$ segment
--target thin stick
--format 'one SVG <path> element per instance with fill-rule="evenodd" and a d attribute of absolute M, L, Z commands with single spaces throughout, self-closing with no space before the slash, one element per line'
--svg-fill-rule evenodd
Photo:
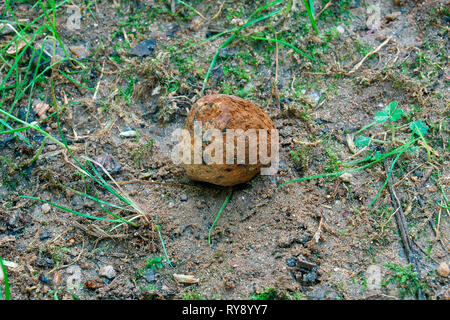
<path fill-rule="evenodd" d="M 102 72 L 101 72 L 99 80 L 97 85 L 96 88 L 95 92 L 93 96 L 93 100 L 95 103 L 96 99 L 96 98 L 99 88 L 102 78 L 104 72 L 105 62 L 106 61 L 103 61 L 102 70 Z"/>
<path fill-rule="evenodd" d="M 392 176 L 389 173 L 391 169 L 388 163 L 387 158 L 384 161 L 385 170 L 388 177 L 388 186 L 392 200 L 396 209 L 395 218 L 405 250 L 408 260 L 412 265 L 416 273 L 419 280 L 421 279 L 420 270 L 418 263 L 417 255 L 412 245 L 405 216 L 402 208 L 401 203 L 397 196 L 395 192 L 393 180 Z M 420 288 L 418 288 L 417 294 L 418 300 L 424 300 L 424 297 Z"/>
<path fill-rule="evenodd" d="M 376 53 L 384 47 L 392 38 L 392 36 L 390 36 L 381 44 L 374 50 L 366 54 L 364 58 L 357 64 L 353 67 L 351 71 L 348 72 L 348 74 L 351 74 L 357 71 L 365 61 L 366 60 L 372 55 Z"/>
<path fill-rule="evenodd" d="M 208 23 L 214 20 L 220 15 L 221 11 L 222 10 L 225 3 L 225 1 L 223 1 L 220 6 L 218 11 L 208 22 Z"/>
<path fill-rule="evenodd" d="M 317 19 L 326 9 L 332 5 L 333 5 L 332 0 L 328 2 L 320 12 L 316 15 L 314 19 L 317 20 Z"/>

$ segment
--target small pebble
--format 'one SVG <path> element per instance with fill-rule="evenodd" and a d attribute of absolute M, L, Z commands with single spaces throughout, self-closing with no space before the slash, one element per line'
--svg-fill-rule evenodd
<path fill-rule="evenodd" d="M 447 278 L 450 272 L 450 269 L 447 263 L 445 262 L 441 262 L 436 271 L 438 275 L 443 277 Z"/>
<path fill-rule="evenodd" d="M 306 284 L 312 284 L 316 281 L 317 277 L 317 273 L 316 271 L 313 271 L 303 274 L 302 282 Z"/>
<path fill-rule="evenodd" d="M 321 97 L 321 92 L 317 91 L 313 92 L 311 92 L 306 95 L 311 101 L 312 102 L 315 104 L 317 104 L 319 101 Z"/>
<path fill-rule="evenodd" d="M 105 277 L 109 279 L 113 279 L 115 278 L 117 273 L 116 272 L 112 265 L 108 265 L 100 268 L 99 273 L 100 275 Z"/>
<path fill-rule="evenodd" d="M 295 258 L 287 258 L 286 261 L 287 266 L 290 267 L 295 267 L 297 263 L 297 259 Z"/>
<path fill-rule="evenodd" d="M 50 212 L 51 208 L 51 207 L 48 203 L 44 203 L 41 208 L 43 213 L 46 214 Z"/>
<path fill-rule="evenodd" d="M 156 281 L 156 271 L 154 269 L 150 268 L 144 272 L 144 277 L 147 282 L 151 283 Z"/>
<path fill-rule="evenodd" d="M 352 174 L 347 172 L 348 173 L 344 173 L 338 177 L 340 178 L 340 179 L 345 182 L 350 183 L 354 182 L 354 178 Z"/>
<path fill-rule="evenodd" d="M 188 200 L 188 196 L 185 194 L 181 194 L 180 196 L 180 200 L 183 201 L 187 201 Z"/>
<path fill-rule="evenodd" d="M 42 232 L 40 236 L 40 240 L 43 241 L 47 239 L 52 237 L 52 233 L 48 231 L 43 231 L 45 232 Z"/>
<path fill-rule="evenodd" d="M 344 29 L 343 25 L 340 25 L 336 27 L 336 29 L 340 34 L 344 34 L 345 32 L 345 27 Z"/>
<path fill-rule="evenodd" d="M 123 131 L 119 133 L 119 136 L 125 138 L 137 137 L 138 136 L 138 132 L 135 130 L 125 130 L 127 131 Z"/>
<path fill-rule="evenodd" d="M 156 40 L 154 39 L 150 39 L 139 42 L 136 46 L 129 50 L 129 54 L 141 57 L 148 56 L 152 55 L 156 48 Z"/>
<path fill-rule="evenodd" d="M 39 280 L 42 282 L 46 284 L 50 283 L 50 280 L 46 277 L 42 275 L 40 277 L 39 275 Z"/>

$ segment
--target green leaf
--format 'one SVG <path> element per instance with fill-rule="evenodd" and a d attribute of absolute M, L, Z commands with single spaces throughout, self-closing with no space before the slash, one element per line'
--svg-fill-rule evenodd
<path fill-rule="evenodd" d="M 382 123 L 386 122 L 389 118 L 389 114 L 385 113 L 387 112 L 380 111 L 375 114 L 374 121 L 378 123 Z"/>
<path fill-rule="evenodd" d="M 363 136 L 359 136 L 354 142 L 356 147 L 359 148 L 363 148 L 369 145 L 370 139 L 370 138 Z"/>
<path fill-rule="evenodd" d="M 401 118 L 403 114 L 403 110 L 399 108 L 397 109 L 396 109 L 392 112 L 390 114 L 390 118 L 388 118 L 392 121 L 396 121 Z"/>
<path fill-rule="evenodd" d="M 424 136 L 426 135 L 428 131 L 428 127 L 423 121 L 419 120 L 412 122 L 409 124 L 409 128 L 417 135 L 420 136 Z"/>
<path fill-rule="evenodd" d="M 386 106 L 384 110 L 386 113 L 391 114 L 392 114 L 397 107 L 398 103 L 397 101 L 393 101 L 387 105 Z"/>

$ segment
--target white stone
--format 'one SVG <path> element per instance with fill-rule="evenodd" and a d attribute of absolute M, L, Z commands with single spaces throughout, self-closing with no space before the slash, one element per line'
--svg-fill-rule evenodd
<path fill-rule="evenodd" d="M 340 25 L 336 27 L 336 29 L 340 34 L 344 34 L 345 32 L 345 30 L 343 26 L 341 25 Z"/>
<path fill-rule="evenodd" d="M 111 280 L 112 279 L 116 277 L 116 272 L 112 265 L 107 265 L 100 268 L 99 273 L 100 275 L 105 277 Z"/>
<path fill-rule="evenodd" d="M 50 212 L 51 208 L 51 207 L 48 203 L 44 203 L 41 208 L 43 213 L 46 214 Z"/>
<path fill-rule="evenodd" d="M 381 267 L 378 265 L 370 265 L 366 271 L 367 289 L 370 290 L 377 290 L 381 289 L 381 284 L 382 278 Z"/>

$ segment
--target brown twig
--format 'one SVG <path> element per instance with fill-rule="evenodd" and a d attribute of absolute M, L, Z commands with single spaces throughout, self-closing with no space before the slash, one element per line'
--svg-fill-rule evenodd
<path fill-rule="evenodd" d="M 397 196 L 394 188 L 394 184 L 393 180 L 392 175 L 389 175 L 390 167 L 386 158 L 384 162 L 386 173 L 389 176 L 388 181 L 388 186 L 392 201 L 396 210 L 394 215 L 400 234 L 406 253 L 409 262 L 413 267 L 416 273 L 419 280 L 421 279 L 420 270 L 418 263 L 417 255 L 413 247 L 412 242 L 410 238 L 407 224 L 405 216 L 402 208 L 401 203 Z M 419 300 L 425 299 L 420 288 L 419 288 L 417 292 L 417 296 Z"/>
<path fill-rule="evenodd" d="M 392 36 L 390 36 L 381 44 L 374 50 L 373 50 L 365 55 L 363 59 L 353 67 L 351 71 L 348 72 L 348 74 L 351 74 L 357 71 L 366 60 L 372 55 L 376 53 L 384 47 L 392 38 Z"/>
<path fill-rule="evenodd" d="M 314 19 L 317 20 L 317 19 L 326 9 L 332 5 L 333 5 L 332 0 L 328 2 L 320 12 L 316 15 Z"/>

